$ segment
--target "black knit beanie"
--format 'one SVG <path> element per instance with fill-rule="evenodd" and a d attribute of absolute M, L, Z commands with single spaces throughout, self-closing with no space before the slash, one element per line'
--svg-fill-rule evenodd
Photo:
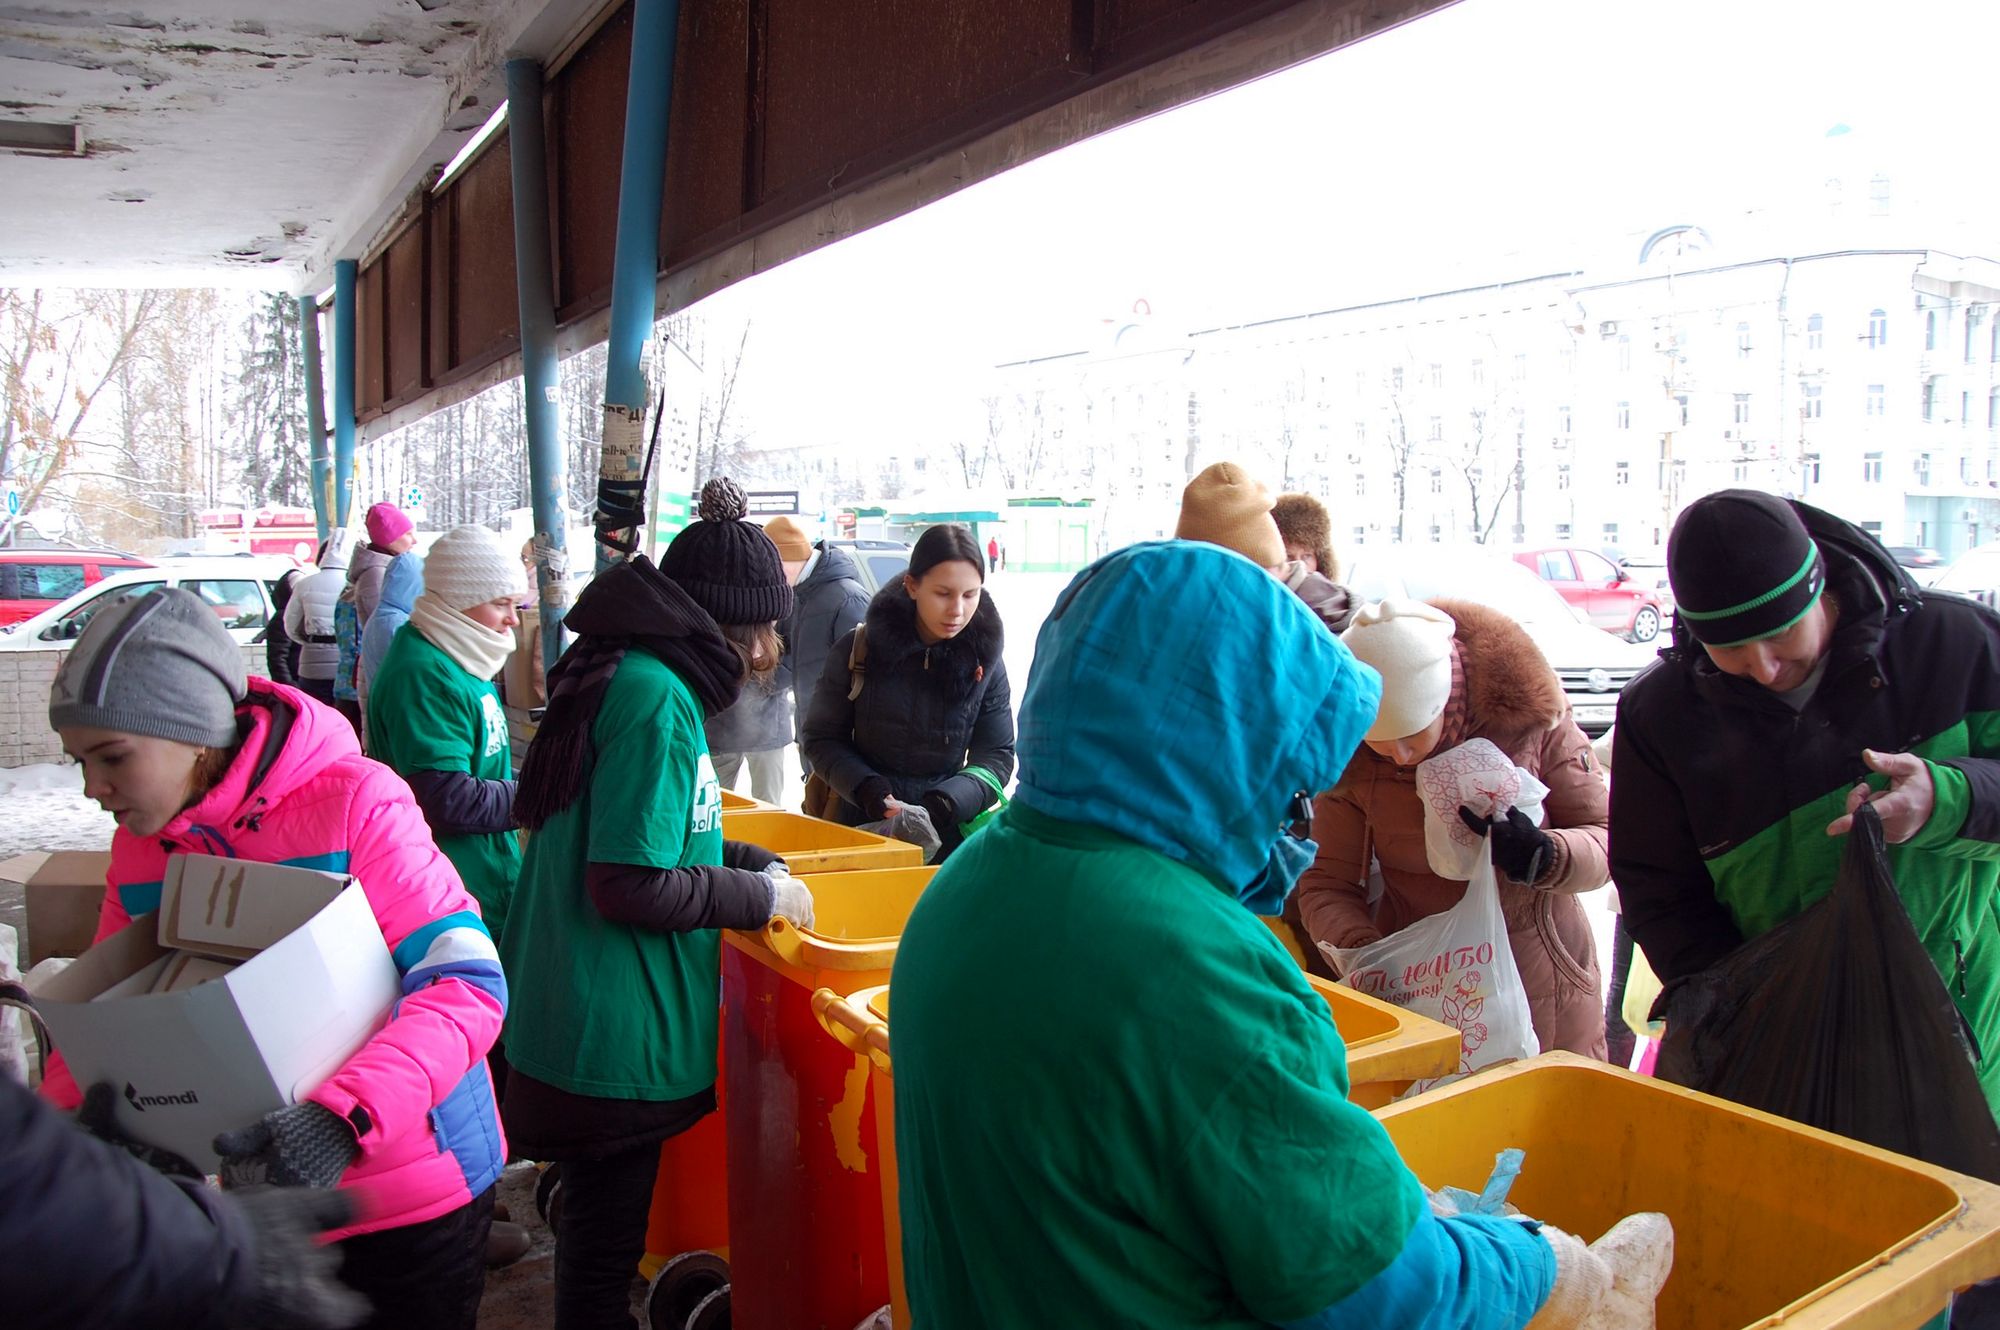
<path fill-rule="evenodd" d="M 1734 488 L 1705 496 L 1686 508 L 1675 524 L 1668 544 L 1667 565 L 1677 613 L 1697 640 L 1713 647 L 1735 646 L 1779 633 L 1800 620 L 1823 595 L 1826 577 L 1823 556 L 1790 503 L 1770 494 Z"/>
<path fill-rule="evenodd" d="M 786 619 L 793 607 L 793 592 L 775 545 L 760 527 L 742 521 L 748 508 L 744 491 L 732 481 L 718 477 L 705 484 L 698 501 L 698 520 L 676 536 L 659 562 L 659 570 L 685 590 L 720 625 L 751 625 Z"/>

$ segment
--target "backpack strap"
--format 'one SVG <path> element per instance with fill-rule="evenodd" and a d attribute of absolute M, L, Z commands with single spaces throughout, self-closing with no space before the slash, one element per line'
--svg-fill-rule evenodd
<path fill-rule="evenodd" d="M 865 684 L 865 665 L 866 655 L 865 622 L 856 628 L 848 662 L 851 683 L 848 698 L 850 702 L 857 700 Z"/>

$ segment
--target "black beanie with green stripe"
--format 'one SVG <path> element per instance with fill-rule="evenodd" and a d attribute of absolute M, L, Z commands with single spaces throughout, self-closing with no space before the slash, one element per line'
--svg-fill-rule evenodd
<path fill-rule="evenodd" d="M 1668 543 L 1667 566 L 1678 615 L 1698 642 L 1718 648 L 1740 645 L 1782 632 L 1800 620 L 1819 600 L 1825 589 L 1825 562 L 1792 505 L 1780 497 L 1734 488 L 1705 496 L 1688 507 L 1676 522 Z"/>

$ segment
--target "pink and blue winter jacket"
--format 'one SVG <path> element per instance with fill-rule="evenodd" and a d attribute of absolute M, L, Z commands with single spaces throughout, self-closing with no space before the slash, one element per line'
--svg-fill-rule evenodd
<path fill-rule="evenodd" d="M 335 1238 L 422 1222 L 460 1207 L 498 1180 L 507 1153 L 485 1058 L 501 1031 L 507 994 L 495 947 L 455 868 L 438 850 L 407 785 L 388 768 L 361 755 L 352 728 L 340 714 L 291 688 L 254 677 L 238 715 L 248 737 L 219 785 L 149 839 L 117 830 L 97 939 L 158 908 L 165 863 L 170 853 L 202 853 L 351 874 L 362 883 L 402 978 L 402 995 L 381 1030 L 307 1097 L 348 1120 L 356 1106 L 365 1109 L 368 1128 L 359 1138 L 360 1154 L 339 1183 L 356 1201 L 358 1221 Z M 73 1107 L 81 1095 L 61 1059 L 52 1057 L 42 1093 L 60 1105 Z"/>

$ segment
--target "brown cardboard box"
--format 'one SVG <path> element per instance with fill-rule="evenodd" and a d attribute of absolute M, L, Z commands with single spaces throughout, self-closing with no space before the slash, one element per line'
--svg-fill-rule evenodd
<path fill-rule="evenodd" d="M 94 937 L 110 864 L 110 852 L 84 851 L 34 852 L 14 856 L 0 863 L 0 878 L 25 885 L 27 952 L 23 967 L 29 967 L 50 956 L 73 957 L 88 949 Z"/>

